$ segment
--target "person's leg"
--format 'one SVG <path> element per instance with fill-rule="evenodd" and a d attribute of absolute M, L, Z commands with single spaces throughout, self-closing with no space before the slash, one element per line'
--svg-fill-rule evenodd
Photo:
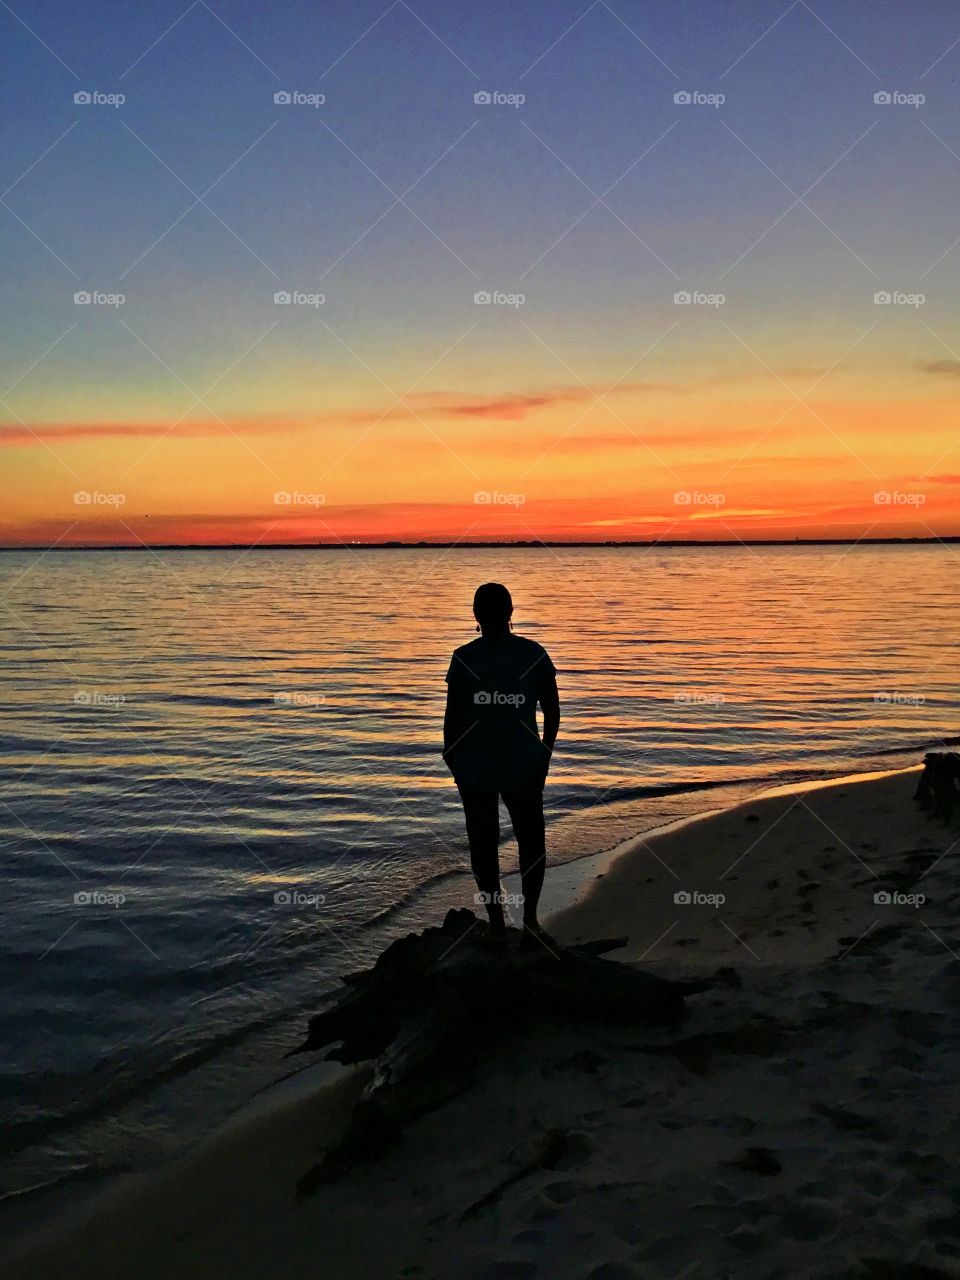
<path fill-rule="evenodd" d="M 504 925 L 503 905 L 500 901 L 499 842 L 499 812 L 497 792 L 467 787 L 457 783 L 463 805 L 472 869 L 479 892 L 484 895 L 485 906 L 490 924 L 494 929 L 502 929 Z"/>
<path fill-rule="evenodd" d="M 543 809 L 543 791 L 540 786 L 503 793 L 503 799 L 509 813 L 517 841 L 523 898 L 523 920 L 525 927 L 538 928 L 537 910 L 545 875 L 545 827 Z"/>

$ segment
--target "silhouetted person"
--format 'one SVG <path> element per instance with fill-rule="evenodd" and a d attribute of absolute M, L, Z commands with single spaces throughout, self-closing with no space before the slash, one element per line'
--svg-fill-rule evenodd
<path fill-rule="evenodd" d="M 542 645 L 512 632 L 512 598 L 504 585 L 489 582 L 477 588 L 472 609 L 482 636 L 455 650 L 446 678 L 448 689 L 444 728 L 444 759 L 454 776 L 463 804 L 473 873 L 487 911 L 492 934 L 505 931 L 499 868 L 499 797 L 507 807 L 518 844 L 523 899 L 524 931 L 545 936 L 538 923 L 537 910 L 545 873 L 545 838 L 543 790 L 559 726 L 559 698 L 554 665 Z M 543 738 L 538 731 L 536 711 L 538 702 L 543 710 Z"/>

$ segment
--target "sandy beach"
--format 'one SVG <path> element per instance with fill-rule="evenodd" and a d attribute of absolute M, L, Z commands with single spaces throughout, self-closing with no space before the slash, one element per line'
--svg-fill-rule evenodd
<path fill-rule="evenodd" d="M 632 844 L 548 923 L 559 942 L 627 934 L 630 942 L 612 955 L 668 976 L 704 976 L 731 967 L 740 979 L 691 998 L 680 1028 L 603 1027 L 585 1034 L 547 1029 L 503 1039 L 470 1088 L 412 1122 L 393 1151 L 300 1198 L 295 1183 L 338 1135 L 368 1070 L 349 1068 L 335 1087 L 292 1092 L 158 1172 L 122 1182 L 21 1241 L 6 1273 L 20 1277 L 183 1277 L 463 1277 L 469 1280 L 636 1280 L 642 1277 L 835 1277 L 839 1280 L 960 1276 L 960 1194 L 952 1173 L 960 1111 L 956 1090 L 958 943 L 953 911 L 958 885 L 956 832 L 920 810 L 913 799 L 916 771 L 772 795 Z M 290 1027 L 292 1047 L 304 1030 Z"/>

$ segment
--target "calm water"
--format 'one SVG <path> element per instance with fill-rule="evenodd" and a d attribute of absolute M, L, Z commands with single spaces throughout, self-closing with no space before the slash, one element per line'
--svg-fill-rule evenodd
<path fill-rule="evenodd" d="M 546 644 L 559 670 L 564 719 L 548 795 L 553 855 L 564 860 L 605 848 L 632 833 L 781 779 L 914 762 L 926 744 L 958 734 L 960 579 L 950 547 L 330 552 L 15 553 L 0 556 L 0 613 L 5 679 L 0 820 L 6 888 L 0 966 L 4 989 L 0 1070 L 7 1173 L 0 1191 L 147 1161 L 225 1112 L 290 1067 L 280 1060 L 336 974 L 365 964 L 386 938 L 470 897 L 459 811 L 439 754 L 446 666 L 452 649 L 474 635 L 468 606 L 476 583 L 498 578 L 514 591 L 517 629 Z"/>

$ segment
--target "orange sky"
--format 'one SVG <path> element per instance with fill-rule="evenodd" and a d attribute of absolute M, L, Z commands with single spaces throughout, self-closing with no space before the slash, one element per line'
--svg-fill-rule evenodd
<path fill-rule="evenodd" d="M 943 390 L 953 380 L 924 370 L 857 370 L 823 376 L 814 369 L 731 373 L 690 382 L 625 382 L 611 391 L 561 383 L 498 395 L 439 390 L 310 413 L 244 414 L 200 410 L 166 420 L 12 421 L 0 427 L 7 495 L 0 534 L 4 543 L 123 544 L 452 539 L 593 539 L 937 536 L 960 535 L 960 456 L 955 399 Z"/>

